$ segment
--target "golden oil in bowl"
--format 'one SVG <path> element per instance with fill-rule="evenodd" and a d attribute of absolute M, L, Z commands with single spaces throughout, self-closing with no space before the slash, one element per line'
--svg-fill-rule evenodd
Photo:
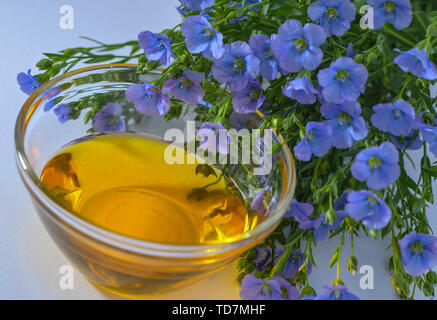
<path fill-rule="evenodd" d="M 252 229 L 260 222 L 260 217 L 255 213 L 246 209 L 242 195 L 231 179 L 224 177 L 219 170 L 209 166 L 209 175 L 200 173 L 201 160 L 197 157 L 194 164 L 169 164 L 165 161 L 164 154 L 168 144 L 157 139 L 137 134 L 118 134 L 114 133 L 87 137 L 63 147 L 45 166 L 40 179 L 51 198 L 65 208 L 79 217 L 103 229 L 128 237 L 162 244 L 181 245 L 199 245 L 223 243 L 237 240 L 239 236 Z M 183 150 L 186 159 L 188 154 Z"/>

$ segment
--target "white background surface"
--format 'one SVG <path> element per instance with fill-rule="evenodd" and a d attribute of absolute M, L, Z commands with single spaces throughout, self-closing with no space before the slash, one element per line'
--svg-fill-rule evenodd
<path fill-rule="evenodd" d="M 74 46 L 85 46 L 91 44 L 78 37 L 84 35 L 109 43 L 123 42 L 134 39 L 140 31 L 148 30 L 156 32 L 179 23 L 180 19 L 175 8 L 178 2 L 174 0 L 130 0 L 125 2 L 110 0 L 64 0 L 27 1 L 2 0 L 0 11 L 0 91 L 1 95 L 0 120 L 0 165 L 1 171 L 0 196 L 0 299 L 96 299 L 113 298 L 93 287 L 79 273 L 75 272 L 75 290 L 61 290 L 59 286 L 59 267 L 69 263 L 48 236 L 38 218 L 27 193 L 19 178 L 14 162 L 13 130 L 17 114 L 26 97 L 19 89 L 16 83 L 17 72 L 26 71 L 30 66 L 36 72 L 34 65 L 42 56 L 41 52 L 52 52 Z M 391 255 L 388 241 L 360 239 L 355 242 L 355 254 L 358 258 L 360 265 L 370 265 L 374 268 L 375 286 L 374 290 L 362 290 L 359 285 L 360 275 L 354 277 L 343 268 L 342 278 L 352 291 L 363 299 L 395 299 L 387 269 L 387 258 Z M 183 290 L 154 298 L 162 299 L 237 299 L 240 292 L 235 280 L 234 266 L 230 266 L 209 278 Z M 337 238 L 319 244 L 314 254 L 319 266 L 314 269 L 309 282 L 318 291 L 335 279 L 335 270 L 328 271 L 329 260 L 338 243 Z M 59 8 L 66 3 L 74 8 L 75 30 L 63 30 L 59 28 Z M 437 218 L 434 207 L 430 214 L 431 225 L 437 230 Z M 344 263 L 350 250 L 347 241 L 343 257 Z"/>

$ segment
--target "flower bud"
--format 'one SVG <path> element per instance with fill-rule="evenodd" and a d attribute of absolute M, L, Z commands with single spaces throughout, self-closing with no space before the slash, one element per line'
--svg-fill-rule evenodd
<path fill-rule="evenodd" d="M 321 164 L 319 168 L 320 171 L 319 171 L 321 175 L 325 175 L 329 174 L 329 164 L 325 159 Z"/>
<path fill-rule="evenodd" d="M 374 239 L 377 239 L 379 235 L 379 234 L 378 230 L 372 229 L 370 229 L 369 232 L 370 236 Z"/>
<path fill-rule="evenodd" d="M 217 177 L 217 175 L 215 171 L 210 165 L 206 164 L 200 164 L 198 165 L 197 165 L 195 170 L 196 174 L 201 174 L 205 177 L 207 178 L 208 177 L 211 175 L 213 175 Z"/>
<path fill-rule="evenodd" d="M 357 270 L 358 261 L 356 257 L 354 256 L 350 256 L 347 261 L 347 270 L 351 272 L 354 276 L 356 274 Z"/>
<path fill-rule="evenodd" d="M 335 280 L 330 284 L 333 285 L 345 285 L 344 283 L 341 279 L 337 279 Z"/>
<path fill-rule="evenodd" d="M 428 282 L 434 285 L 436 285 L 437 283 L 437 273 L 431 270 L 432 271 L 430 271 L 426 274 L 426 278 Z"/>
<path fill-rule="evenodd" d="M 293 127 L 294 123 L 293 119 L 288 117 L 289 118 L 284 118 L 283 122 L 283 126 L 284 130 L 287 130 Z"/>
<path fill-rule="evenodd" d="M 428 282 L 426 282 L 423 286 L 423 292 L 425 296 L 429 297 L 433 297 L 434 295 L 434 285 Z"/>
<path fill-rule="evenodd" d="M 364 60 L 364 56 L 361 54 L 357 54 L 354 59 L 356 63 L 357 62 L 358 63 L 362 63 Z"/>
<path fill-rule="evenodd" d="M 331 208 L 326 212 L 326 221 L 330 223 L 330 224 L 334 223 L 337 219 L 337 214 L 335 209 Z"/>
<path fill-rule="evenodd" d="M 50 68 L 52 66 L 53 62 L 49 59 L 45 58 L 46 59 L 42 59 L 35 65 L 41 70 L 46 70 Z"/>
<path fill-rule="evenodd" d="M 47 73 L 43 73 L 38 75 L 38 80 L 40 83 L 44 83 L 48 81 L 49 79 L 50 81 L 50 75 Z"/>
<path fill-rule="evenodd" d="M 372 51 L 372 53 L 371 51 L 367 57 L 367 64 L 369 64 L 375 60 L 379 57 L 379 52 L 377 51 Z"/>
<path fill-rule="evenodd" d="M 392 284 L 395 290 L 401 297 L 406 298 L 408 297 L 409 293 L 409 285 L 402 275 L 398 273 L 395 273 L 392 279 Z"/>
<path fill-rule="evenodd" d="M 316 293 L 314 289 L 310 286 L 307 286 L 302 289 L 301 294 L 303 296 L 307 296 L 316 295 Z"/>
<path fill-rule="evenodd" d="M 424 112 L 422 116 L 423 122 L 426 124 L 432 124 L 434 121 L 434 117 L 432 113 L 430 112 Z"/>
<path fill-rule="evenodd" d="M 275 128 L 281 127 L 282 123 L 283 122 L 281 118 L 277 117 L 276 117 L 272 119 L 271 126 Z"/>

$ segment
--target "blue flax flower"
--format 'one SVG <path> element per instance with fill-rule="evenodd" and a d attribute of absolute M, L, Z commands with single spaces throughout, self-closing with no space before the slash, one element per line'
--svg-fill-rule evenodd
<path fill-rule="evenodd" d="M 429 148 L 432 153 L 437 157 L 437 127 L 429 126 L 430 125 L 425 125 L 420 129 L 424 140 L 429 144 Z"/>
<path fill-rule="evenodd" d="M 302 161 L 309 161 L 313 153 L 316 157 L 320 157 L 324 155 L 328 152 L 332 145 L 332 130 L 330 126 L 323 123 L 309 121 L 306 126 L 306 132 L 305 136 L 298 145 L 294 147 L 295 154 L 298 159 Z"/>
<path fill-rule="evenodd" d="M 222 154 L 229 154 L 229 143 L 230 139 L 227 130 L 224 126 L 219 123 L 214 123 L 204 122 L 199 130 L 196 131 L 196 133 L 200 138 L 200 143 L 199 148 L 213 152 L 218 152 Z"/>
<path fill-rule="evenodd" d="M 203 88 L 202 90 L 201 84 L 204 79 L 204 74 L 194 71 L 186 69 L 180 78 L 168 80 L 164 83 L 163 88 L 163 93 L 169 93 L 179 100 L 183 101 L 192 106 L 196 106 L 202 101 L 205 94 Z"/>
<path fill-rule="evenodd" d="M 399 244 L 401 255 L 401 261 L 406 272 L 413 276 L 421 276 L 423 273 L 437 265 L 437 238 L 433 236 L 414 232 L 411 232 L 403 237 L 399 242 Z"/>
<path fill-rule="evenodd" d="M 318 47 L 325 43 L 327 36 L 323 28 L 317 25 L 309 23 L 303 27 L 300 21 L 292 19 L 287 21 L 279 28 L 277 36 L 272 39 L 272 50 L 276 58 L 279 62 L 280 67 L 286 71 L 294 73 L 298 72 L 303 68 L 310 71 L 314 70 L 321 64 L 323 57 L 323 51 Z"/>
<path fill-rule="evenodd" d="M 340 195 L 340 196 L 333 204 L 333 209 L 337 210 L 337 211 L 344 207 L 347 202 L 348 191 L 345 191 L 344 193 Z"/>
<path fill-rule="evenodd" d="M 139 47 L 143 49 L 146 56 L 148 60 L 159 61 L 162 66 L 166 67 L 170 65 L 170 57 L 172 57 L 171 45 L 171 41 L 167 35 L 163 34 L 159 34 L 153 33 L 149 31 L 145 31 L 138 34 L 138 39 Z"/>
<path fill-rule="evenodd" d="M 296 274 L 299 270 L 306 258 L 299 250 L 291 250 L 290 253 L 282 271 L 282 276 L 289 280 L 293 280 Z M 281 257 L 285 250 L 281 248 L 275 249 L 275 265 Z M 308 261 L 308 274 L 310 274 L 312 270 L 312 265 L 311 261 Z"/>
<path fill-rule="evenodd" d="M 204 57 L 208 58 L 212 57 L 218 59 L 224 54 L 223 39 L 223 35 L 212 27 L 206 18 L 202 16 L 190 16 L 185 18 L 181 26 L 182 35 L 184 35 L 188 51 L 192 53 L 203 53 Z"/>
<path fill-rule="evenodd" d="M 327 290 L 314 298 L 314 300 L 359 300 L 359 297 L 349 292 L 349 288 L 345 286 L 339 285 L 330 285 L 328 286 L 323 286 L 325 287 L 323 288 Z"/>
<path fill-rule="evenodd" d="M 254 197 L 251 203 L 250 208 L 258 213 L 258 214 L 263 215 L 265 214 L 266 210 L 264 203 L 265 190 L 261 189 L 263 190 L 258 191 Z"/>
<path fill-rule="evenodd" d="M 241 287 L 240 296 L 243 300 L 297 300 L 300 294 L 297 289 L 284 279 L 279 277 L 275 277 L 270 280 L 264 280 L 257 278 L 251 274 L 247 274 L 243 279 L 241 283 Z"/>
<path fill-rule="evenodd" d="M 314 22 L 318 21 L 328 35 L 332 35 L 341 36 L 347 32 L 350 28 L 350 23 L 355 19 L 356 11 L 355 6 L 348 0 L 318 0 L 310 5 L 308 8 L 308 17 Z"/>
<path fill-rule="evenodd" d="M 371 229 L 380 229 L 386 226 L 389 222 L 391 218 L 391 211 L 387 204 L 374 194 L 368 191 L 362 190 L 360 191 L 353 191 L 348 194 L 345 210 L 349 216 L 357 221 L 362 221 L 365 226 Z"/>
<path fill-rule="evenodd" d="M 281 290 L 281 298 L 284 300 L 298 300 L 300 293 L 296 287 L 292 285 L 288 281 L 283 278 L 276 276 L 272 279 L 272 280 L 276 281 L 279 285 Z"/>
<path fill-rule="evenodd" d="M 241 287 L 240 296 L 243 300 L 282 300 L 282 296 L 281 287 L 279 283 L 275 280 L 264 280 L 257 278 L 251 274 L 247 274 L 243 279 L 241 283 Z"/>
<path fill-rule="evenodd" d="M 414 48 L 406 52 L 403 52 L 397 49 L 395 51 L 402 53 L 393 60 L 404 72 L 410 72 L 418 77 L 423 78 L 429 80 L 437 80 L 437 70 L 435 65 L 431 61 L 428 56 L 427 52 L 424 50 L 419 50 L 418 48 Z"/>
<path fill-rule="evenodd" d="M 265 247 L 258 247 L 256 248 L 254 262 L 256 271 L 260 272 L 261 271 L 272 261 L 272 248 L 269 246 Z"/>
<path fill-rule="evenodd" d="M 400 136 L 408 134 L 413 129 L 416 127 L 416 118 L 414 108 L 407 102 L 401 99 L 395 101 L 395 103 L 379 104 L 373 107 L 374 113 L 371 118 L 371 122 L 375 127 L 384 132 L 389 132 L 395 136 Z"/>
<path fill-rule="evenodd" d="M 265 97 L 262 93 L 262 89 L 261 85 L 258 81 L 254 79 L 250 79 L 246 87 L 239 91 L 232 91 L 233 96 L 233 100 L 232 100 L 234 111 L 241 114 L 246 114 L 254 112 L 262 106 L 265 101 Z"/>
<path fill-rule="evenodd" d="M 200 11 L 205 9 L 215 4 L 215 0 L 179 0 L 180 3 L 186 6 L 188 10 L 193 11 Z"/>
<path fill-rule="evenodd" d="M 395 146 L 399 149 L 417 150 L 421 148 L 423 145 L 423 143 L 417 130 L 411 130 L 409 134 L 397 137 L 392 135 L 391 136 L 392 139 Z"/>
<path fill-rule="evenodd" d="M 288 209 L 284 215 L 285 218 L 294 218 L 294 220 L 300 223 L 309 219 L 314 210 L 314 208 L 311 204 L 300 202 L 299 202 L 295 199 L 293 199 Z"/>
<path fill-rule="evenodd" d="M 47 100 L 48 100 L 45 104 L 43 110 L 46 112 L 52 109 L 61 98 L 54 98 L 62 92 L 62 89 L 59 85 L 48 90 L 44 93 L 44 99 Z"/>
<path fill-rule="evenodd" d="M 266 36 L 260 35 L 252 35 L 249 41 L 249 45 L 253 52 L 258 58 L 260 61 L 260 75 L 264 78 L 271 81 L 277 79 L 278 75 L 278 62 L 275 58 L 272 51 L 271 46 L 271 38 L 275 37 L 273 34 L 270 38 Z"/>
<path fill-rule="evenodd" d="M 109 103 L 102 108 L 102 112 L 97 112 L 94 118 L 93 126 L 94 132 L 102 132 L 121 131 L 125 131 L 126 129 L 124 120 L 121 116 L 122 111 L 122 107 L 118 104 L 114 103 Z"/>
<path fill-rule="evenodd" d="M 346 57 L 353 58 L 351 59 L 355 58 L 355 56 L 360 52 L 358 51 L 354 51 L 353 46 L 354 45 L 350 42 L 348 45 L 346 55 Z"/>
<path fill-rule="evenodd" d="M 170 100 L 158 87 L 146 82 L 142 84 L 134 84 L 130 85 L 126 91 L 126 96 L 127 100 L 135 104 L 135 107 L 138 112 L 149 116 L 158 115 L 163 115 L 169 111 L 170 105 Z"/>
<path fill-rule="evenodd" d="M 351 166 L 351 172 L 354 178 L 360 181 L 366 181 L 369 188 L 376 190 L 380 190 L 385 188 L 396 181 L 400 177 L 399 155 L 398 151 L 392 143 L 388 142 L 384 142 L 379 146 L 377 146 L 364 150 L 357 154 L 354 162 Z"/>
<path fill-rule="evenodd" d="M 357 63 L 351 58 L 345 57 L 341 57 L 331 64 L 330 67 L 319 71 L 318 76 L 319 83 L 322 88 L 322 94 L 325 100 L 329 102 L 340 104 L 346 101 L 355 102 L 360 94 L 365 92 L 365 83 L 367 82 L 368 72 L 365 66 Z"/>
<path fill-rule="evenodd" d="M 367 136 L 368 132 L 364 119 L 361 116 L 361 106 L 356 102 L 346 102 L 339 105 L 331 103 L 325 103 L 321 106 L 320 110 L 323 116 L 329 120 L 325 121 L 332 129 L 332 145 L 343 150 L 351 147 L 358 141 L 362 140 Z"/>
<path fill-rule="evenodd" d="M 314 104 L 316 101 L 316 96 L 318 95 L 318 91 L 314 88 L 313 84 L 309 81 L 307 77 L 303 76 L 304 77 L 299 77 L 289 82 L 287 86 L 283 90 L 283 94 L 288 97 L 296 101 L 301 104 Z"/>
<path fill-rule="evenodd" d="M 254 54 L 247 43 L 240 41 L 229 44 L 225 45 L 225 53 L 220 59 L 214 59 L 214 63 L 212 67 L 212 74 L 217 81 L 224 82 L 229 82 L 230 88 L 232 90 L 238 91 L 243 89 L 248 84 L 249 80 L 257 77 L 260 70 L 260 61 Z"/>
<path fill-rule="evenodd" d="M 340 226 L 344 219 L 345 215 L 345 211 L 337 211 L 337 220 L 332 224 L 326 221 L 326 216 L 324 213 L 319 216 L 313 220 L 307 220 L 299 224 L 299 228 L 302 230 L 306 230 L 313 229 L 313 233 L 314 239 L 318 242 L 325 240 L 328 236 L 330 231 Z"/>
<path fill-rule="evenodd" d="M 31 71 L 30 69 L 26 72 L 28 73 L 20 72 L 17 76 L 17 81 L 19 85 L 21 90 L 28 95 L 30 95 L 37 89 L 42 85 L 38 82 L 38 81 L 37 77 L 31 75 Z"/>
<path fill-rule="evenodd" d="M 59 104 L 58 106 L 53 109 L 53 110 L 59 121 L 62 124 L 68 121 L 69 120 L 70 112 L 71 110 L 69 105 L 67 104 Z"/>
<path fill-rule="evenodd" d="M 374 29 L 381 29 L 386 22 L 393 22 L 394 27 L 398 30 L 400 30 L 408 27 L 412 21 L 412 8 L 409 0 L 367 0 L 368 5 L 372 6 L 374 10 Z"/>

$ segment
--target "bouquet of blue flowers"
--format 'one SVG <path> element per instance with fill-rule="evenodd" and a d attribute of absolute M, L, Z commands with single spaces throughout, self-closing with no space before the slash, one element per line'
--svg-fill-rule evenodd
<path fill-rule="evenodd" d="M 428 208 L 434 201 L 432 183 L 437 177 L 437 98 L 430 93 L 431 86 L 437 82 L 437 70 L 433 61 L 437 61 L 437 2 L 425 0 L 322 0 L 180 0 L 181 25 L 159 32 L 145 31 L 140 33 L 137 40 L 118 44 L 106 44 L 90 39 L 96 43 L 93 47 L 70 48 L 56 53 L 46 53 L 46 58 L 37 63 L 40 73 L 33 77 L 30 72 L 18 74 L 18 82 L 24 92 L 30 94 L 42 83 L 80 63 L 120 62 L 137 61 L 139 74 L 161 69 L 160 78 L 152 83 L 132 85 L 126 93 L 127 99 L 135 104 L 136 112 L 145 115 L 161 114 L 170 119 L 179 117 L 184 108 L 194 108 L 206 127 L 223 128 L 228 126 L 231 113 L 249 114 L 258 111 L 263 113 L 266 127 L 274 128 L 294 152 L 298 183 L 295 197 L 277 231 L 264 242 L 241 257 L 238 268 L 242 299 L 357 299 L 342 282 L 340 275 L 318 295 L 308 282 L 308 275 L 316 264 L 312 252 L 315 245 L 329 237 L 339 236 L 339 243 L 331 259 L 330 268 L 336 266 L 338 271 L 346 236 L 351 238 L 352 250 L 347 261 L 347 270 L 357 272 L 358 260 L 353 251 L 354 238 L 365 235 L 375 238 L 391 237 L 392 258 L 388 262 L 394 288 L 402 298 L 414 298 L 415 290 L 422 290 L 426 296 L 434 297 L 437 274 L 431 270 L 437 263 L 437 238 L 433 235 L 427 219 Z M 102 104 L 87 112 L 86 121 L 91 121 L 93 131 L 125 130 L 124 120 L 118 106 Z M 60 104 L 54 110 L 61 122 L 76 118 L 88 106 Z M 411 159 L 408 150 L 423 150 L 421 163 L 411 163 L 421 171 L 417 180 L 408 175 L 406 168 Z M 252 208 L 258 208 L 262 197 L 254 197 Z M 116 54 L 119 49 L 130 48 L 129 55 Z"/>

